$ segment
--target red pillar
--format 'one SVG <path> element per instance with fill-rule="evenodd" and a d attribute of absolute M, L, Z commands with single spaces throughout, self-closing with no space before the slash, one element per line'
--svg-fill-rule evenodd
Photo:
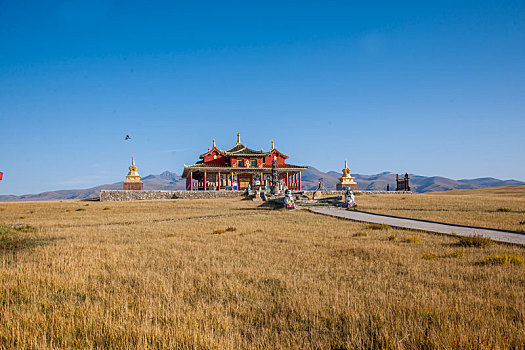
<path fill-rule="evenodd" d="M 299 191 L 303 190 L 302 189 L 301 182 L 301 172 L 299 172 L 298 176 L 298 180 L 299 184 L 298 182 L 299 187 Z"/>
<path fill-rule="evenodd" d="M 288 188 L 289 186 L 289 179 L 290 181 L 289 177 L 289 174 L 290 173 L 286 172 L 285 183 Z"/>
<path fill-rule="evenodd" d="M 204 171 L 204 177 L 203 190 L 206 191 L 207 189 L 207 180 L 206 171 Z"/>
<path fill-rule="evenodd" d="M 192 171 L 190 171 L 189 181 L 190 180 L 189 186 L 189 190 L 192 191 L 193 189 L 193 180 Z"/>
<path fill-rule="evenodd" d="M 218 172 L 217 179 L 218 179 L 218 183 L 217 190 L 220 191 L 221 185 L 221 181 L 220 172 Z"/>
<path fill-rule="evenodd" d="M 237 190 L 240 190 L 240 180 L 238 174 L 237 175 Z"/>

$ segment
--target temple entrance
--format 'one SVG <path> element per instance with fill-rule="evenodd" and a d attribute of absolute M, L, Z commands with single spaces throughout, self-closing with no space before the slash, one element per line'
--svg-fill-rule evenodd
<path fill-rule="evenodd" d="M 242 176 L 238 175 L 239 177 L 239 188 L 240 190 L 244 190 L 248 188 L 251 183 L 251 175 L 247 176 Z"/>

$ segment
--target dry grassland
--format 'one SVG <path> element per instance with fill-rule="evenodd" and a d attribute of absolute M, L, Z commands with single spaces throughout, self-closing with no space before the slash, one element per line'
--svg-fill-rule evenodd
<path fill-rule="evenodd" d="M 509 245 L 493 244 L 477 248 L 458 246 L 458 238 L 382 227 L 372 230 L 365 224 L 336 219 L 307 212 L 261 209 L 256 203 L 237 199 L 152 201 L 128 203 L 70 202 L 27 203 L 0 203 L 0 224 L 9 225 L 0 235 L 0 348 L 170 348 L 179 349 L 322 348 L 326 349 L 383 348 L 413 349 L 428 348 L 523 348 L 525 344 L 525 265 L 488 263 L 487 256 L 510 255 L 524 257 L 525 248 Z"/>
<path fill-rule="evenodd" d="M 360 210 L 383 214 L 436 221 L 457 224 L 511 230 L 525 232 L 525 186 L 506 186 L 506 187 L 450 191 L 421 194 L 397 195 L 388 194 L 360 195 L 356 200 Z"/>

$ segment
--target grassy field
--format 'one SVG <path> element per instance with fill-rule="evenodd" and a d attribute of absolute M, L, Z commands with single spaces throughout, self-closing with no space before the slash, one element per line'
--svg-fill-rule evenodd
<path fill-rule="evenodd" d="M 525 254 L 525 247 L 489 243 L 480 247 L 459 245 L 460 238 L 379 227 L 322 216 L 305 211 L 288 211 L 259 208 L 257 203 L 238 199 L 135 202 L 131 203 L 105 202 L 0 203 L 0 348 L 213 348 L 285 348 L 318 349 L 390 348 L 407 349 L 434 348 L 523 348 L 525 344 L 525 265 L 518 264 Z M 506 254 L 516 260 L 495 258 Z"/>
<path fill-rule="evenodd" d="M 448 191 L 423 194 L 397 195 L 361 195 L 356 198 L 360 210 L 383 214 L 458 224 L 511 230 L 525 232 L 525 186 L 506 186 L 506 187 Z"/>

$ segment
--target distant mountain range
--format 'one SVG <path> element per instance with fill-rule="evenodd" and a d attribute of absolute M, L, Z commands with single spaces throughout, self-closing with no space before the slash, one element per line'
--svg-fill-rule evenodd
<path fill-rule="evenodd" d="M 501 180 L 493 178 L 483 178 L 456 180 L 435 176 L 431 177 L 409 174 L 412 191 L 420 193 L 464 189 L 468 189 L 514 185 L 525 185 L 525 182 L 514 180 Z M 0 201 L 36 201 L 82 199 L 98 197 L 101 189 L 114 190 L 122 189 L 123 181 L 112 184 L 102 185 L 86 189 L 62 190 L 53 191 L 36 194 L 18 195 L 0 195 Z M 185 190 L 185 180 L 175 173 L 166 171 L 158 175 L 150 175 L 142 178 L 145 190 Z M 312 190 L 317 188 L 319 179 L 322 178 L 325 189 L 334 189 L 338 179 L 342 174 L 334 171 L 322 172 L 312 166 L 302 173 L 302 185 L 304 190 Z M 385 190 L 388 183 L 391 190 L 395 190 L 395 180 L 396 174 L 391 172 L 385 172 L 375 175 L 369 175 L 353 174 L 358 184 L 358 190 Z"/>
<path fill-rule="evenodd" d="M 420 193 L 443 191 L 462 189 L 469 189 L 491 187 L 496 187 L 514 185 L 525 185 L 525 182 L 514 180 L 501 180 L 493 178 L 483 178 L 456 180 L 448 178 L 436 176 L 429 177 L 411 174 L 409 174 L 411 191 Z M 396 184 L 396 174 L 391 172 L 383 172 L 375 175 L 369 175 L 353 174 L 358 185 L 358 190 L 366 190 L 375 191 L 386 190 L 387 185 L 390 184 L 390 190 L 395 190 Z M 335 189 L 335 186 L 342 174 L 337 172 L 331 171 L 324 173 L 312 167 L 303 173 L 302 179 L 304 189 L 313 189 L 317 188 L 319 178 L 323 178 L 323 183 L 326 189 Z"/>

